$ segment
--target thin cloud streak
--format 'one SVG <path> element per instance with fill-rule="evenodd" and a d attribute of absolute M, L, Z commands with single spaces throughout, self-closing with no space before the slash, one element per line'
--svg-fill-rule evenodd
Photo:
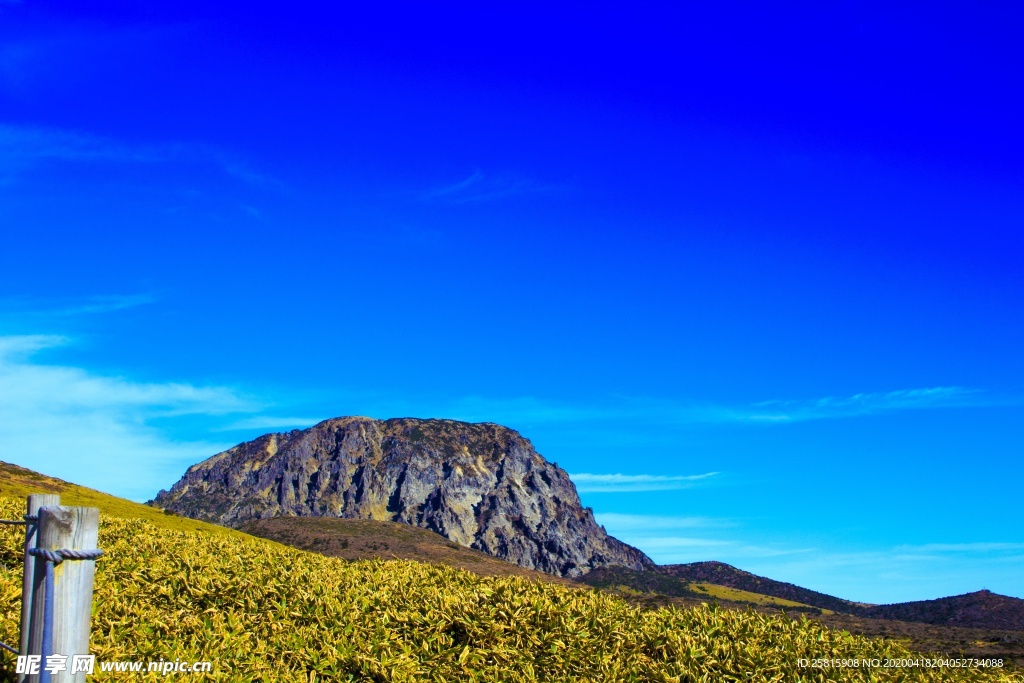
<path fill-rule="evenodd" d="M 645 539 L 643 550 L 653 553 L 682 549 L 705 548 L 721 548 L 735 545 L 731 541 L 711 539 L 696 537 L 664 536 Z"/>
<path fill-rule="evenodd" d="M 737 521 L 681 517 L 670 517 L 596 512 L 595 517 L 611 535 L 643 551 L 660 564 L 721 561 L 753 573 L 848 599 L 876 603 L 929 599 L 987 588 L 1004 594 L 1024 597 L 1024 552 L 1024 543 L 1013 541 L 920 544 L 858 550 L 837 550 L 782 541 L 768 544 L 752 541 Z M 975 581 L 983 567 L 992 584 L 983 586 Z M 721 525 L 720 532 L 710 529 Z"/>
<path fill-rule="evenodd" d="M 469 176 L 463 180 L 444 186 L 439 187 L 424 193 L 424 198 L 440 198 L 459 194 L 483 181 L 484 175 L 481 170 L 476 170 Z"/>
<path fill-rule="evenodd" d="M 227 425 L 215 428 L 215 431 L 236 431 L 258 429 L 303 428 L 312 426 L 327 418 L 261 416 L 261 415 L 235 421 Z"/>
<path fill-rule="evenodd" d="M 61 305 L 56 302 L 43 300 L 30 300 L 15 298 L 0 299 L 0 313 L 22 317 L 38 318 L 47 317 L 68 317 L 116 312 L 155 303 L 157 299 L 153 294 L 134 294 L 130 295 L 104 295 L 89 297 Z"/>
<path fill-rule="evenodd" d="M 916 553 L 993 553 L 1024 550 L 1024 543 L 1004 542 L 974 542 L 970 543 L 935 543 L 916 545 L 905 545 L 897 546 L 892 550 L 909 554 Z"/>
<path fill-rule="evenodd" d="M 69 344 L 70 338 L 60 335 L 46 335 L 36 334 L 34 335 L 18 335 L 0 336 L 0 363 L 9 358 L 16 358 L 26 356 L 47 348 L 55 348 Z"/>
<path fill-rule="evenodd" d="M 151 162 L 163 160 L 167 156 L 152 148 L 126 145 L 114 140 L 60 129 L 0 124 L 0 155 L 7 170 L 50 160 L 73 161 L 98 161 Z"/>
<path fill-rule="evenodd" d="M 258 410 L 262 404 L 225 387 L 199 387 L 185 383 L 139 383 L 125 378 L 97 375 L 79 368 L 26 362 L 28 357 L 40 351 L 69 345 L 69 338 L 55 335 L 19 335 L 0 337 L 0 379 L 6 391 L 0 393 L 0 405 L 8 408 L 30 405 L 40 408 L 45 405 L 48 412 L 81 408 L 145 408 L 150 416 L 163 417 L 195 414 L 220 415 Z"/>
<path fill-rule="evenodd" d="M 228 387 L 196 386 L 185 383 L 143 383 L 120 377 L 102 375 L 80 368 L 40 363 L 32 355 L 69 344 L 69 338 L 51 335 L 0 336 L 0 458 L 65 479 L 137 500 L 144 500 L 178 477 L 184 467 L 224 449 L 232 444 L 198 440 L 177 440 L 151 425 L 153 420 L 194 416 L 209 417 L 258 412 L 266 406 Z"/>
<path fill-rule="evenodd" d="M 980 390 L 954 386 L 940 386 L 879 393 L 861 393 L 846 397 L 828 397 L 805 400 L 772 400 L 741 406 L 678 402 L 639 397 L 614 397 L 604 404 L 574 405 L 528 397 L 494 399 L 478 396 L 468 396 L 450 403 L 446 412 L 454 418 L 469 421 L 492 421 L 500 419 L 506 423 L 528 425 L 602 422 L 612 420 L 625 420 L 669 426 L 712 425 L 778 425 L 817 420 L 849 418 L 914 410 L 1015 405 L 1024 402 L 1018 397 L 993 397 Z"/>
<path fill-rule="evenodd" d="M 223 150 L 200 144 L 180 143 L 164 143 L 150 144 L 126 143 L 115 139 L 68 130 L 53 128 L 0 124 L 0 179 L 9 179 L 30 168 L 42 164 L 57 162 L 72 163 L 98 163 L 149 164 L 168 163 L 207 164 L 218 168 L 221 172 L 246 184 L 261 187 L 282 185 L 273 178 L 256 170 Z"/>
<path fill-rule="evenodd" d="M 1009 546 L 1020 545 L 1015 543 L 997 544 L 976 544 L 947 544 L 954 546 L 979 546 L 979 550 L 972 552 L 927 553 L 923 552 L 899 553 L 896 549 L 835 552 L 819 549 L 805 555 L 758 560 L 754 557 L 743 569 L 848 599 L 878 604 L 931 599 L 985 589 L 1011 596 L 1024 597 L 1024 555 L 1010 553 Z M 1006 550 L 999 552 L 981 549 L 991 545 L 1007 546 Z M 977 578 L 979 574 L 989 577 L 983 584 Z"/>
<path fill-rule="evenodd" d="M 766 409 L 771 412 L 755 413 L 751 416 L 755 419 L 795 421 L 866 415 L 905 410 L 950 407 L 978 406 L 992 404 L 979 390 L 956 386 L 939 386 L 927 388 L 899 390 L 881 393 L 860 393 L 846 397 L 830 397 L 801 401 L 791 400 L 787 401 L 775 400 L 754 404 L 754 409 Z"/>
<path fill-rule="evenodd" d="M 609 492 L 616 493 L 678 490 L 690 488 L 705 480 L 709 479 L 719 474 L 717 471 L 703 474 L 675 476 L 641 474 L 637 475 L 615 474 L 598 474 L 584 473 L 570 474 L 570 478 L 576 486 L 578 492 L 583 493 Z"/>
<path fill-rule="evenodd" d="M 478 169 L 462 180 L 421 193 L 420 198 L 427 201 L 438 201 L 451 204 L 464 204 L 484 202 L 518 195 L 542 193 L 554 190 L 555 186 L 541 185 L 530 179 L 513 174 L 495 175 L 486 174 Z"/>
<path fill-rule="evenodd" d="M 607 527 L 613 527 L 620 533 L 627 531 L 632 532 L 643 531 L 647 532 L 655 531 L 702 528 L 722 528 L 736 526 L 732 520 L 701 517 L 682 517 L 613 513 L 595 513 L 598 522 Z"/>

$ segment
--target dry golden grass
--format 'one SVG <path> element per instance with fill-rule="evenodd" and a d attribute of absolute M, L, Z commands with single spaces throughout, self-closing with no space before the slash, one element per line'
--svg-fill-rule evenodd
<path fill-rule="evenodd" d="M 778 681 L 1024 681 L 1019 675 L 996 671 L 877 669 L 799 669 L 799 658 L 903 658 L 916 656 L 892 641 L 872 640 L 826 629 L 819 624 L 756 613 L 707 608 L 640 610 L 613 596 L 588 589 L 575 589 L 513 577 L 483 577 L 453 568 L 409 561 L 346 561 L 287 548 L 241 535 L 160 528 L 148 521 L 103 515 L 99 543 L 107 554 L 98 561 L 91 647 L 100 660 L 210 660 L 215 665 L 211 680 L 232 681 Z M 0 528 L 0 601 L 3 605 L 0 640 L 16 641 L 20 587 L 21 529 Z M 0 498 L 0 517 L 20 515 L 23 500 Z M 126 680 L 126 674 L 98 673 L 92 680 Z M 2 674 L 11 677 L 12 658 L 4 656 Z M 136 679 L 161 680 L 154 672 Z"/>

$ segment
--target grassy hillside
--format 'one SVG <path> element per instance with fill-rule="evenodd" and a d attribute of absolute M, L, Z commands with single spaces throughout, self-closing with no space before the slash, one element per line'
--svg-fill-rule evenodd
<path fill-rule="evenodd" d="M 704 583 L 731 588 L 749 593 L 774 597 L 791 603 L 816 607 L 827 612 L 855 613 L 865 605 L 814 591 L 792 584 L 774 580 L 747 572 L 721 562 L 708 561 L 686 564 L 664 565 L 657 567 L 658 572 L 683 581 Z"/>
<path fill-rule="evenodd" d="M 728 587 L 707 583 L 696 582 L 689 584 L 690 588 L 699 595 L 706 596 L 713 599 L 763 606 L 771 606 L 781 608 L 802 608 L 811 607 L 797 602 Z"/>
<path fill-rule="evenodd" d="M 431 531 L 405 524 L 384 521 L 319 517 L 280 517 L 246 523 L 238 529 L 252 535 L 276 541 L 289 546 L 347 560 L 384 559 L 404 559 L 445 565 L 467 570 L 482 576 L 519 576 L 534 580 L 548 581 L 568 586 L 578 585 L 575 581 L 524 568 L 474 549 L 467 548 Z"/>
<path fill-rule="evenodd" d="M 996 671 L 900 669 L 800 669 L 799 658 L 905 658 L 913 655 L 896 643 L 853 636 L 804 620 L 711 608 L 640 610 L 609 594 L 510 577 L 483 577 L 454 568 L 400 560 L 351 562 L 287 548 L 260 539 L 208 530 L 172 529 L 139 519 L 103 515 L 99 543 L 107 554 L 98 561 L 92 647 L 99 660 L 212 660 L 213 680 L 228 681 L 780 681 L 1024 681 L 1020 675 Z M 0 640 L 16 642 L 20 581 L 20 528 L 0 527 L 0 600 L 3 604 Z M 10 518 L 21 514 L 23 500 L 0 498 L 0 516 Z M 1 675 L 11 679 L 12 659 L 4 655 Z M 98 674 L 92 680 L 125 680 L 125 674 Z"/>
<path fill-rule="evenodd" d="M 247 535 L 228 528 L 175 515 L 164 514 L 162 510 L 57 479 L 0 460 L 0 496 L 21 499 L 21 509 L 14 518 L 20 519 L 24 512 L 24 499 L 31 493 L 55 493 L 61 495 L 61 505 L 97 507 L 106 515 L 145 520 L 159 528 L 176 531 L 196 531 L 210 534 L 247 539 Z"/>
<path fill-rule="evenodd" d="M 726 606 L 737 608 L 748 606 L 769 607 L 781 609 L 822 613 L 820 609 L 794 601 L 706 582 L 692 581 L 661 573 L 656 570 L 640 572 L 623 567 L 612 566 L 597 569 L 582 577 L 581 582 L 591 586 L 626 595 L 654 595 L 701 600 L 715 600 Z"/>

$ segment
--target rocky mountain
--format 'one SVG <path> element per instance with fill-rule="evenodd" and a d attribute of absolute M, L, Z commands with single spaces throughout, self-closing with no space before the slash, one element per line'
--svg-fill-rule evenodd
<path fill-rule="evenodd" d="M 227 450 L 189 468 L 170 491 L 161 491 L 152 504 L 174 513 L 236 527 L 253 520 L 287 516 L 321 516 L 401 522 L 431 530 L 455 542 L 524 567 L 564 577 L 580 577 L 596 567 L 619 565 L 639 570 L 654 564 L 646 555 L 608 535 L 596 522 L 590 508 L 583 508 L 575 488 L 565 471 L 541 457 L 528 440 L 513 430 L 494 424 L 405 418 L 382 420 L 359 417 L 330 419 L 306 430 L 265 435 Z"/>

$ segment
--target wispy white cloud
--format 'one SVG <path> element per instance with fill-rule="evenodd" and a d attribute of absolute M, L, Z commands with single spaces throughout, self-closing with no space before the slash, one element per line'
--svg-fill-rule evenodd
<path fill-rule="evenodd" d="M 775 400 L 759 402 L 752 406 L 751 419 L 794 421 L 856 416 L 907 410 L 985 405 L 991 402 L 982 391 L 956 386 L 939 386 L 926 388 L 897 390 L 888 392 L 860 393 L 845 397 L 827 397 L 809 400 Z"/>
<path fill-rule="evenodd" d="M 731 562 L 748 562 L 755 559 L 787 557 L 815 552 L 815 548 L 801 547 L 792 547 L 738 542 L 734 540 L 714 539 L 703 537 L 664 536 L 651 536 L 633 544 L 642 549 L 653 558 L 662 558 L 659 563 L 681 563 L 726 558 Z M 678 558 L 669 560 L 663 558 Z"/>
<path fill-rule="evenodd" d="M 22 358 L 44 349 L 60 347 L 69 343 L 69 338 L 61 335 L 18 335 L 0 336 L 0 362 L 13 358 Z"/>
<path fill-rule="evenodd" d="M 49 160 L 76 161 L 102 161 L 153 162 L 166 159 L 166 151 L 140 146 L 127 145 L 115 140 L 61 129 L 0 124 L 0 156 L 7 168 L 24 166 Z"/>
<path fill-rule="evenodd" d="M 44 317 L 57 317 L 98 314 L 120 311 L 150 304 L 158 301 L 153 294 L 144 293 L 127 295 L 104 295 L 82 298 L 76 300 L 52 301 L 9 297 L 0 300 L 0 314 L 15 314 L 21 317 L 39 318 Z"/>
<path fill-rule="evenodd" d="M 442 198 L 460 194 L 478 185 L 483 182 L 485 177 L 482 171 L 478 169 L 464 179 L 453 183 L 437 187 L 424 193 L 424 198 Z"/>
<path fill-rule="evenodd" d="M 632 532 L 641 531 L 645 532 L 702 528 L 723 528 L 735 526 L 736 522 L 726 519 L 687 516 L 689 517 L 614 513 L 596 513 L 597 521 L 603 525 L 614 528 L 620 533 L 625 531 Z"/>
<path fill-rule="evenodd" d="M 931 599 L 986 589 L 1006 595 L 1024 597 L 1024 554 L 1020 554 L 1019 543 L 1003 543 L 929 544 L 934 546 L 932 550 L 924 551 L 927 545 L 907 547 L 911 551 L 900 551 L 898 548 L 840 551 L 817 548 L 804 555 L 757 558 L 750 558 L 743 569 L 848 599 L 877 604 Z M 941 547 L 958 548 L 954 551 L 941 551 Z"/>
<path fill-rule="evenodd" d="M 954 386 L 939 386 L 927 388 L 898 390 L 887 392 L 861 393 L 845 397 L 829 397 L 801 400 L 771 400 L 748 404 L 729 405 L 638 397 L 616 396 L 592 404 L 566 403 L 530 397 L 497 399 L 479 396 L 468 396 L 448 403 L 447 414 L 456 419 L 471 421 L 492 421 L 500 418 L 511 424 L 546 424 L 587 423 L 614 420 L 627 420 L 640 424 L 655 424 L 669 426 L 708 425 L 780 425 L 816 420 L 848 418 L 904 411 L 961 407 L 978 407 L 1021 403 L 1022 399 L 1013 397 L 994 397 L 981 390 Z"/>
<path fill-rule="evenodd" d="M 0 336 L 0 458 L 72 481 L 136 499 L 144 499 L 173 482 L 185 467 L 233 444 L 195 440 L 176 440 L 152 425 L 153 420 L 194 416 L 218 416 L 256 412 L 265 406 L 229 387 L 197 386 L 186 383 L 150 383 L 94 373 L 84 369 L 40 362 L 34 354 L 68 344 L 69 339 L 57 335 Z"/>
<path fill-rule="evenodd" d="M 259 415 L 234 421 L 226 425 L 216 428 L 216 431 L 235 431 L 259 429 L 305 428 L 316 424 L 326 418 L 296 417 L 282 417 Z"/>
<path fill-rule="evenodd" d="M 1019 551 L 1024 550 L 1024 543 L 1014 542 L 970 542 L 968 543 L 932 543 L 916 545 L 901 545 L 894 548 L 893 552 L 899 552 L 909 555 L 917 553 L 996 553 L 1010 551 Z"/>
<path fill-rule="evenodd" d="M 605 474 L 577 473 L 569 475 L 580 493 L 607 492 L 641 492 L 675 490 L 690 488 L 719 474 L 714 472 L 695 475 L 691 475 Z"/>
<path fill-rule="evenodd" d="M 597 512 L 595 518 L 611 535 L 642 550 L 660 564 L 686 563 L 713 560 L 729 563 L 743 570 L 848 599 L 876 603 L 929 599 L 969 592 L 986 588 L 1004 594 L 1024 597 L 1024 544 L 1016 540 L 911 544 L 877 548 L 846 548 L 824 547 L 778 537 L 772 541 L 766 541 L 763 534 L 746 530 L 741 520 L 610 513 Z"/>
<path fill-rule="evenodd" d="M 528 178 L 513 174 L 486 174 L 478 169 L 464 179 L 423 192 L 420 196 L 424 200 L 458 204 L 479 203 L 518 195 L 544 193 L 553 190 L 554 186 L 540 184 Z"/>
<path fill-rule="evenodd" d="M 94 163 L 98 162 L 132 164 L 178 163 L 212 165 L 224 173 L 247 184 L 259 186 L 280 185 L 278 181 L 253 169 L 250 165 L 224 150 L 201 144 L 175 142 L 171 143 L 130 143 L 108 137 L 78 131 L 47 127 L 0 124 L 0 175 L 9 178 L 27 169 L 38 165 L 57 162 L 72 163 Z"/>
<path fill-rule="evenodd" d="M 740 566 L 752 560 L 800 555 L 814 552 L 813 548 L 777 543 L 752 542 L 741 537 L 742 531 L 735 530 L 739 525 L 734 520 L 709 518 L 607 513 L 596 512 L 594 517 L 613 536 L 642 550 L 660 564 L 667 564 L 714 560 L 729 562 Z"/>
<path fill-rule="evenodd" d="M 690 552 L 699 549 L 720 549 L 733 546 L 733 542 L 727 540 L 713 539 L 698 537 L 666 536 L 648 537 L 642 545 L 645 552 L 655 554 L 683 550 Z"/>

